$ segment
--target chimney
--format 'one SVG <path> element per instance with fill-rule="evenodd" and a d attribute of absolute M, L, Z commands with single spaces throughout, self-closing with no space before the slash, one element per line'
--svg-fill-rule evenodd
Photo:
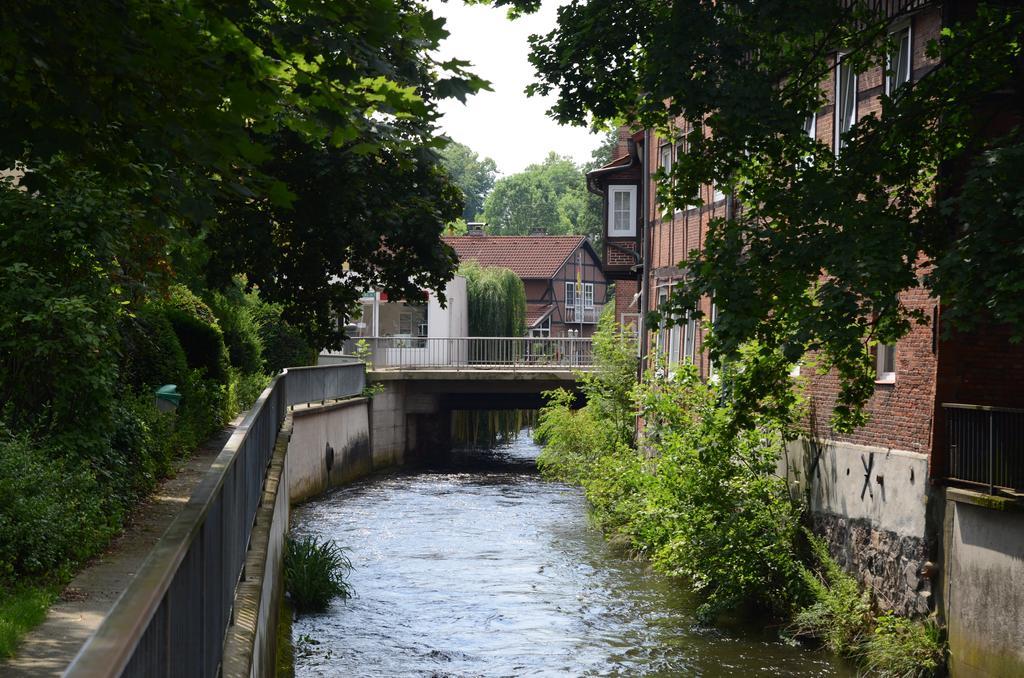
<path fill-rule="evenodd" d="M 547 235 L 547 231 L 546 227 L 532 227 L 530 231 L 530 235 L 534 236 L 539 235 Z"/>
<path fill-rule="evenodd" d="M 486 222 L 467 222 L 467 235 L 476 236 L 483 236 L 485 233 Z"/>

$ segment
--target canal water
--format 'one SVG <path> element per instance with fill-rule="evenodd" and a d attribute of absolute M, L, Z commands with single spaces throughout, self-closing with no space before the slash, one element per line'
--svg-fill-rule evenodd
<path fill-rule="evenodd" d="M 516 439 L 490 449 L 456 450 L 427 466 L 372 477 L 295 509 L 292 534 L 317 534 L 345 546 L 355 567 L 349 578 L 356 594 L 348 601 L 335 601 L 326 613 L 299 617 L 293 627 L 297 676 L 853 676 L 850 668 L 827 654 L 784 644 L 772 628 L 714 628 L 699 624 L 694 616 L 695 600 L 678 584 L 607 544 L 588 522 L 585 499 L 577 488 L 542 480 L 534 465 L 538 449 L 526 431 Z"/>

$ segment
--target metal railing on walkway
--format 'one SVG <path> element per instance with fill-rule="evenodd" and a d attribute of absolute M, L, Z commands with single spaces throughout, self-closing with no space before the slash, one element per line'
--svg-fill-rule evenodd
<path fill-rule="evenodd" d="M 93 636 L 64 673 L 70 677 L 119 676 L 216 678 L 222 662 L 225 633 L 232 621 L 235 588 L 241 577 L 254 521 L 282 422 L 290 405 L 355 396 L 365 388 L 365 364 L 353 361 L 344 364 L 290 369 L 274 378 L 232 435 L 192 495 Z"/>
<path fill-rule="evenodd" d="M 593 366 L 593 351 L 591 338 L 563 337 L 457 337 L 441 338 L 393 337 L 371 337 L 348 341 L 340 354 L 330 354 L 332 358 L 342 355 L 356 355 L 360 350 L 360 343 L 375 368 L 444 368 L 467 369 L 508 369 L 519 370 L 553 368 L 564 369 L 585 369 Z"/>
<path fill-rule="evenodd" d="M 983 486 L 992 494 L 1001 489 L 1024 492 L 1024 410 L 1018 409 L 943 403 L 947 424 L 949 450 L 947 477 L 951 480 Z"/>

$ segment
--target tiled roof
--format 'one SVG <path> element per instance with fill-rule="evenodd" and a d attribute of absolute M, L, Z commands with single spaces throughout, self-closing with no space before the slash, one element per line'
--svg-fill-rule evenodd
<path fill-rule="evenodd" d="M 523 279 L 551 279 L 561 266 L 586 239 L 581 235 L 551 236 L 547 235 L 525 236 L 506 236 L 470 235 L 442 237 L 444 241 L 455 249 L 460 261 L 475 261 L 484 266 L 500 266 L 510 269 Z"/>
<path fill-rule="evenodd" d="M 554 305 L 550 303 L 528 303 L 526 311 L 526 326 L 530 328 L 534 327 L 537 323 L 541 321 L 555 309 Z"/>

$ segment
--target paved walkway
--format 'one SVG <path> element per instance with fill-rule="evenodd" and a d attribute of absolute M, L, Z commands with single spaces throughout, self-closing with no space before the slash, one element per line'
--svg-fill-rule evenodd
<path fill-rule="evenodd" d="M 17 654 L 5 663 L 0 663 L 0 676 L 25 677 L 60 676 L 87 640 L 93 634 L 162 535 L 181 509 L 188 501 L 194 489 L 242 418 L 241 414 L 227 428 L 204 444 L 191 459 L 183 464 L 175 476 L 162 482 L 149 499 L 137 508 L 130 524 L 105 552 L 87 565 L 68 585 L 48 612 L 46 620 L 24 638 Z"/>

